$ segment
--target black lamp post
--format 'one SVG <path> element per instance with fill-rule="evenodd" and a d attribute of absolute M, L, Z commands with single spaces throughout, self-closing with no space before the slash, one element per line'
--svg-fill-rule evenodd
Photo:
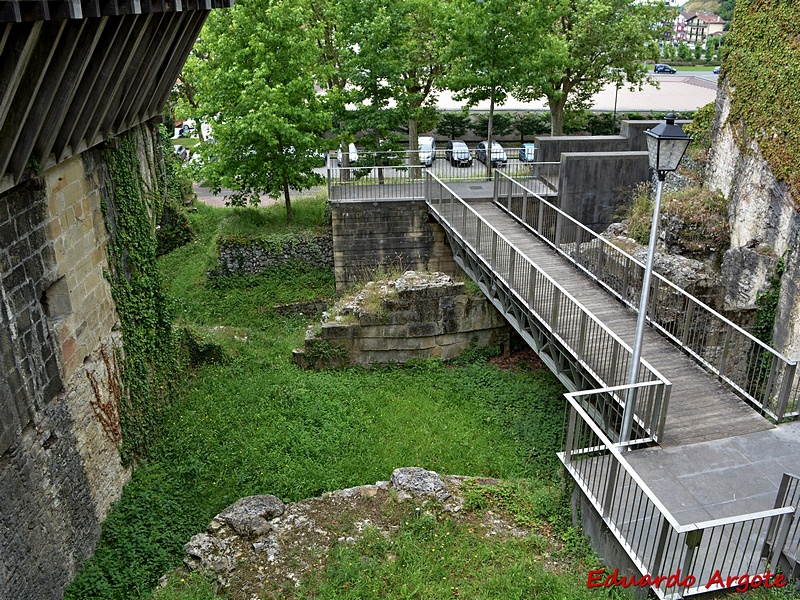
<path fill-rule="evenodd" d="M 642 288 L 628 383 L 631 387 L 637 383 L 640 364 L 642 342 L 645 324 L 653 262 L 656 243 L 663 184 L 667 174 L 677 169 L 692 138 L 686 135 L 680 126 L 675 125 L 675 114 L 669 113 L 666 117 L 666 122 L 646 131 L 650 166 L 657 174 L 658 181 Z M 636 396 L 636 388 L 629 388 L 627 392 L 620 435 L 620 443 L 627 443 L 630 439 Z"/>

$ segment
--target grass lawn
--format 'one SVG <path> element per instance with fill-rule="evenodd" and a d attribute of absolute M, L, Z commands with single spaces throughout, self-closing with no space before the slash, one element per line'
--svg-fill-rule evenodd
<path fill-rule="evenodd" d="M 294 266 L 277 268 L 263 277 L 240 277 L 210 283 L 206 278 L 214 253 L 214 239 L 220 230 L 241 232 L 257 221 L 263 231 L 281 230 L 281 208 L 231 210 L 200 206 L 191 217 L 197 232 L 196 240 L 160 259 L 162 274 L 174 302 L 174 320 L 224 348 L 227 359 L 207 362 L 182 374 L 148 458 L 138 466 L 106 523 L 95 553 L 65 593 L 71 600 L 150 598 L 160 577 L 182 565 L 183 545 L 225 507 L 244 495 L 272 494 L 291 502 L 333 490 L 387 479 L 396 466 L 419 466 L 445 473 L 553 482 L 553 518 L 561 521 L 559 532 L 578 555 L 586 555 L 586 543 L 567 526 L 568 516 L 560 499 L 559 464 L 554 454 L 561 441 L 564 413 L 563 388 L 548 371 L 528 369 L 505 371 L 487 363 L 480 350 L 453 365 L 430 361 L 379 369 L 354 368 L 328 372 L 303 371 L 290 363 L 291 349 L 300 346 L 310 319 L 305 316 L 281 316 L 272 310 L 273 304 L 333 297 L 334 286 L 332 270 Z M 555 589 L 559 598 L 584 597 L 586 571 L 557 575 L 542 572 L 526 549 L 527 543 L 505 550 L 482 545 L 474 552 L 461 550 L 446 560 L 467 561 L 452 577 L 481 566 L 484 553 L 500 553 L 484 588 L 479 577 L 472 585 L 482 593 L 468 597 L 536 597 L 553 597 L 540 590 Z M 416 597 L 411 587 L 423 585 L 422 574 L 383 560 L 344 574 L 356 551 L 388 556 L 386 547 L 338 550 L 330 557 L 330 572 L 321 580 L 309 583 L 306 597 L 370 597 L 375 578 L 407 582 L 409 593 L 395 597 Z M 479 542 L 453 524 L 419 522 L 402 531 L 396 543 L 410 555 L 424 553 L 429 535 L 451 535 L 461 549 Z M 191 599 L 215 597 L 203 577 L 193 576 L 161 596 Z M 324 218 L 324 200 L 296 201 L 296 221 L 304 228 L 318 228 Z M 448 597 L 458 579 L 448 579 L 425 597 Z M 339 596 L 341 578 L 346 576 L 360 592 Z"/>

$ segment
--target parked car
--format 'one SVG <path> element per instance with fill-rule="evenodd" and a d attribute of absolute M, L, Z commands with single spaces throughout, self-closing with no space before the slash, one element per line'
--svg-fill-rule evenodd
<path fill-rule="evenodd" d="M 497 141 L 493 141 L 491 149 L 491 162 L 493 167 L 505 166 L 507 162 L 507 157 L 505 151 Z M 478 144 L 476 151 L 476 158 L 483 163 L 486 164 L 487 160 L 487 154 L 488 142 L 483 141 Z"/>
<path fill-rule="evenodd" d="M 654 73 L 666 73 L 673 74 L 677 73 L 677 70 L 667 64 L 656 64 L 654 67 Z"/>
<path fill-rule="evenodd" d="M 182 145 L 177 145 L 173 148 L 175 152 L 182 161 L 187 161 L 190 157 L 190 150 Z"/>
<path fill-rule="evenodd" d="M 470 167 L 472 164 L 472 156 L 470 151 L 465 142 L 461 140 L 453 140 L 448 143 L 445 152 L 446 159 L 450 162 L 452 166 L 465 167 Z"/>
<path fill-rule="evenodd" d="M 524 143 L 519 150 L 519 160 L 526 163 L 533 162 L 535 161 L 535 144 L 531 143 Z"/>
<path fill-rule="evenodd" d="M 717 76 L 720 72 L 720 66 L 715 66 L 713 70 L 713 74 L 717 74 Z"/>
<path fill-rule="evenodd" d="M 357 149 L 354 143 L 350 143 L 348 146 L 349 159 L 350 165 L 354 165 L 358 160 L 358 154 Z M 343 152 L 341 148 L 337 151 L 337 165 L 342 167 L 342 156 Z"/>
<path fill-rule="evenodd" d="M 436 151 L 436 147 L 435 138 L 428 136 L 422 136 L 418 138 L 419 157 L 420 165 L 431 167 L 435 159 Z"/>

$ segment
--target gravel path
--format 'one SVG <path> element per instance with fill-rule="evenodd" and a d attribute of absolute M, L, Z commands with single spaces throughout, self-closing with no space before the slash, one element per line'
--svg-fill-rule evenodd
<path fill-rule="evenodd" d="M 210 206 L 225 207 L 225 197 L 231 195 L 232 191 L 229 189 L 222 189 L 219 194 L 213 194 L 210 189 L 195 182 L 193 189 L 197 196 L 198 200 Z M 326 192 L 326 186 L 316 186 L 301 192 L 291 191 L 290 196 L 291 200 L 304 197 L 317 196 Z M 259 206 L 269 206 L 274 204 L 283 202 L 283 197 L 276 199 L 265 196 L 261 196 L 261 201 Z"/>

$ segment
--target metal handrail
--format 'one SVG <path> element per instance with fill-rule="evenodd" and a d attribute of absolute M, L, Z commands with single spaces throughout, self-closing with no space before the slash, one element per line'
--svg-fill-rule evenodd
<path fill-rule="evenodd" d="M 684 298 L 687 307 L 680 338 L 658 322 L 657 314 L 648 315 L 649 321 L 696 360 L 713 371 L 736 391 L 775 419 L 798 415 L 797 396 L 798 392 L 794 383 L 797 362 L 784 356 L 658 273 L 654 273 L 654 289 L 666 288 L 670 292 Z M 575 256 L 580 252 L 579 246 L 594 241 L 602 245 L 600 256 L 618 255 L 627 265 L 644 270 L 644 264 L 587 227 L 521 183 L 499 171 L 495 175 L 495 203 L 529 229 L 627 305 L 638 312 L 638 298 L 628 298 L 628 292 L 636 292 L 627 286 L 633 278 L 627 268 L 622 291 L 616 288 L 576 258 L 568 246 L 574 246 Z M 748 358 L 748 369 L 758 368 L 758 374 L 746 373 L 749 378 L 759 380 L 764 386 L 761 398 L 746 389 L 748 382 L 746 377 L 738 382 L 724 372 L 730 343 L 733 332 L 744 337 L 747 342 L 759 348 L 772 358 L 764 357 L 770 364 L 768 372 L 755 360 Z M 706 346 L 693 350 L 681 337 L 690 337 L 689 320 L 698 309 L 728 329 L 719 365 L 700 353 L 710 348 Z M 548 211 L 555 214 L 556 223 L 551 232 L 560 239 L 552 239 L 545 232 L 540 221 L 538 228 L 528 222 L 528 215 L 517 214 L 517 207 L 511 202 L 514 187 L 518 188 L 521 194 L 542 203 Z M 562 243 L 563 232 L 570 227 L 580 230 L 568 243 Z M 648 312 L 656 311 L 657 294 L 652 294 L 653 299 Z M 777 404 L 774 408 L 770 402 L 771 394 L 777 389 Z M 794 396 L 794 411 L 788 410 L 790 396 Z M 778 373 L 780 363 L 784 366 L 783 375 Z M 500 189 L 504 183 L 508 185 L 507 193 Z M 604 263 L 598 261 L 600 271 Z M 544 217 L 537 214 L 536 218 L 540 220 Z"/>
<path fill-rule="evenodd" d="M 581 396 L 613 392 L 611 387 L 565 394 L 569 408 L 569 421 L 565 451 L 558 454 L 565 467 L 604 520 L 623 548 L 643 574 L 655 575 L 672 573 L 679 567 L 684 574 L 695 573 L 697 582 L 683 591 L 697 593 L 711 590 L 702 587 L 716 568 L 743 568 L 741 572 L 756 573 L 762 562 L 775 565 L 785 544 L 795 506 L 781 506 L 769 510 L 681 525 L 625 459 L 624 454 L 605 434 L 601 427 L 592 419 L 579 400 Z M 661 598 L 682 592 L 659 585 L 652 587 Z M 584 427 L 591 431 L 588 441 Z M 731 548 L 735 536 L 737 541 Z"/>
<path fill-rule="evenodd" d="M 632 351 L 629 346 L 534 262 L 443 182 L 429 171 L 426 196 L 430 210 L 436 214 L 442 223 L 448 225 L 456 237 L 477 256 L 487 260 L 480 247 L 480 233 L 483 228 L 492 235 L 491 247 L 494 253 L 499 241 L 509 249 L 508 270 L 510 279 L 523 279 L 527 276 L 528 287 L 527 296 L 522 294 L 515 285 L 500 273 L 494 262 L 494 257 L 487 264 L 496 278 L 551 331 L 552 335 L 570 349 L 581 365 L 599 381 L 606 385 L 614 385 L 617 381 L 608 381 L 587 362 L 586 357 L 558 333 L 558 310 L 554 309 L 550 318 L 539 313 L 534 307 L 535 298 L 532 290 L 530 273 L 535 271 L 543 281 L 565 301 L 564 314 L 570 314 L 570 306 L 575 308 L 571 312 L 580 314 L 575 320 L 576 330 L 579 322 L 583 332 L 590 328 L 590 324 L 617 348 L 611 353 L 622 351 L 630 358 Z M 663 403 L 658 397 L 645 405 L 649 410 L 650 418 L 637 416 L 646 431 L 650 431 L 654 440 L 660 438 L 663 432 L 670 382 L 644 359 L 640 367 L 646 375 L 642 380 L 656 380 L 664 389 Z M 475 224 L 474 245 L 463 230 L 467 221 L 467 214 Z M 456 204 L 460 207 L 461 231 L 452 223 Z M 437 203 L 431 189 L 434 184 L 449 197 L 444 199 L 440 193 Z M 612 367 L 614 373 L 618 373 L 619 381 L 627 379 L 627 370 Z M 450 201 L 450 219 L 444 214 L 442 203 L 446 199 Z M 559 300 L 553 294 L 553 306 L 557 308 Z M 625 404 L 621 398 L 614 400 L 621 406 Z M 584 342 L 579 335 L 580 343 Z"/>

